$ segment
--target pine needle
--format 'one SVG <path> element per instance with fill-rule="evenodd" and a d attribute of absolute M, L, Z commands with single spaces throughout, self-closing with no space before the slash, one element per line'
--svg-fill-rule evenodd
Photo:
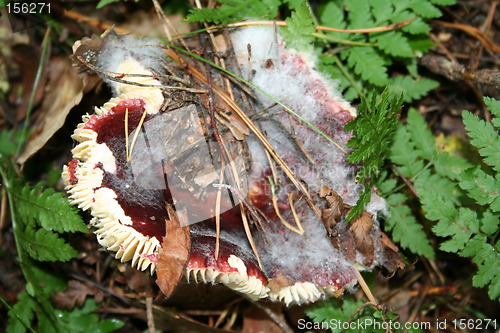
<path fill-rule="evenodd" d="M 147 113 L 146 110 L 143 113 L 135 132 L 130 148 L 130 154 L 131 155 L 127 156 L 127 162 L 131 162 L 130 161 L 133 151 L 133 149 L 140 131 L 144 121 Z"/>
<path fill-rule="evenodd" d="M 304 231 L 299 221 L 298 224 L 298 228 L 297 228 L 293 226 L 285 219 L 283 217 L 280 212 L 277 201 L 275 190 L 274 182 L 271 177 L 267 177 L 270 184 L 272 195 L 272 201 L 274 209 L 276 214 L 279 218 L 283 225 L 284 225 L 289 229 L 298 234 L 303 235 Z M 296 221 L 298 221 L 297 218 Z"/>
<path fill-rule="evenodd" d="M 129 142 L 128 123 L 128 119 L 129 117 L 128 112 L 128 108 L 126 108 L 125 113 L 125 123 L 124 127 L 125 135 L 125 140 L 126 156 L 127 162 L 130 162 L 129 147 Z"/>

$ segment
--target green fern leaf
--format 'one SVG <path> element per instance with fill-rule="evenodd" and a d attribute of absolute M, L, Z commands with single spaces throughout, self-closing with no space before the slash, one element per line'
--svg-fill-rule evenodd
<path fill-rule="evenodd" d="M 370 0 L 371 8 L 372 13 L 375 19 L 375 24 L 378 25 L 383 25 L 389 22 L 390 19 L 394 12 L 394 9 L 390 1 L 384 0 Z"/>
<path fill-rule="evenodd" d="M 455 220 L 458 213 L 453 203 L 447 200 L 436 193 L 430 192 L 429 193 L 423 192 L 424 194 L 421 198 L 422 208 L 424 209 L 426 218 L 433 221 L 437 221 L 440 220 L 440 222 L 433 227 L 433 232 L 437 235 L 442 237 L 450 235 L 449 227 L 451 223 Z"/>
<path fill-rule="evenodd" d="M 392 144 L 390 157 L 391 161 L 397 164 L 400 173 L 405 177 L 409 178 L 419 173 L 424 168 L 424 164 L 419 156 L 418 151 L 416 151 L 409 132 L 406 126 L 400 124 L 395 133 Z"/>
<path fill-rule="evenodd" d="M 109 4 L 114 2 L 118 2 L 120 0 L 100 0 L 97 5 L 96 8 L 97 9 L 99 9 Z"/>
<path fill-rule="evenodd" d="M 389 216 L 386 217 L 386 222 L 385 226 L 386 230 L 392 231 L 392 239 L 398 242 L 403 248 L 407 249 L 416 254 L 423 255 L 431 259 L 435 258 L 434 251 L 428 240 L 427 236 L 423 230 L 421 225 L 417 223 L 409 207 L 403 204 L 407 201 L 407 197 L 401 193 L 396 193 L 391 195 L 386 199 L 389 206 Z M 411 234 L 411 238 L 407 236 Z"/>
<path fill-rule="evenodd" d="M 70 205 L 67 199 L 60 193 L 55 192 L 53 189 L 47 189 L 43 192 L 41 183 L 32 188 L 28 184 L 17 191 L 13 191 L 13 195 L 15 199 L 15 205 L 22 219 L 26 221 L 35 221 L 45 229 L 60 232 L 87 232 L 87 229 L 80 216 L 77 209 Z"/>
<path fill-rule="evenodd" d="M 388 87 L 390 92 L 399 96 L 403 93 L 404 101 L 408 103 L 421 98 L 426 95 L 430 91 L 438 87 L 440 85 L 437 81 L 427 78 L 413 79 L 409 76 L 398 76 L 392 79 Z"/>
<path fill-rule="evenodd" d="M 22 131 L 1 130 L 0 133 L 0 158 L 8 158 L 16 152 L 18 145 L 20 141 L 24 137 Z"/>
<path fill-rule="evenodd" d="M 371 10 L 369 2 L 365 0 L 351 0 L 343 2 L 348 12 L 348 17 L 351 24 L 350 25 L 352 29 L 363 28 L 367 28 L 373 26 L 374 22 L 372 18 Z"/>
<path fill-rule="evenodd" d="M 473 278 L 473 285 L 477 287 L 482 287 L 489 283 L 488 294 L 491 299 L 497 299 L 500 295 L 500 270 L 498 269 L 500 266 L 500 250 L 489 244 L 484 236 L 477 235 L 471 240 L 460 254 L 465 257 L 473 257 L 473 261 L 478 265 L 478 272 Z"/>
<path fill-rule="evenodd" d="M 13 333 L 26 332 L 31 323 L 34 318 L 34 311 L 36 307 L 36 303 L 34 301 L 31 296 L 26 293 L 22 293 L 18 295 L 18 302 L 12 307 L 8 313 L 8 324 L 6 332 L 9 333 Z"/>
<path fill-rule="evenodd" d="M 339 323 L 344 323 L 350 321 L 352 316 L 363 304 L 363 300 L 355 300 L 355 299 L 347 297 L 343 299 L 342 305 L 339 304 L 337 300 L 333 299 L 329 301 L 323 302 L 313 306 L 305 309 L 306 314 L 317 323 L 330 322 L 334 317 Z M 338 327 L 338 329 L 331 327 L 331 332 L 341 332 L 343 327 Z"/>
<path fill-rule="evenodd" d="M 500 211 L 500 174 L 496 174 L 496 178 L 486 173 L 478 166 L 462 174 L 460 180 L 460 187 L 468 192 L 469 196 L 481 205 L 485 205 L 490 204 L 491 209 L 496 212 Z"/>
<path fill-rule="evenodd" d="M 347 63 L 349 67 L 353 68 L 355 73 L 360 75 L 362 79 L 376 86 L 381 87 L 386 86 L 389 81 L 384 59 L 374 48 L 365 46 L 358 46 L 356 47 L 352 47 L 341 52 L 341 56 L 343 59 L 347 59 Z"/>
<path fill-rule="evenodd" d="M 280 32 L 287 44 L 287 46 L 299 50 L 310 50 L 314 41 L 314 37 L 311 34 L 315 32 L 315 27 L 309 7 L 305 1 L 303 4 L 292 13 L 291 17 L 286 20 L 287 23 L 286 27 L 282 28 Z"/>
<path fill-rule="evenodd" d="M 496 100 L 492 98 L 486 97 L 484 97 L 484 102 L 486 105 L 488 109 L 493 116 L 492 122 L 494 126 L 498 129 L 500 129 L 500 100 Z"/>
<path fill-rule="evenodd" d="M 344 16 L 344 12 L 337 3 L 333 2 L 329 2 L 320 10 L 320 20 L 323 25 L 330 27 L 342 29 L 346 28 L 346 21 Z M 349 36 L 344 33 L 336 32 L 327 32 L 328 35 L 336 38 L 343 39 L 349 38 Z"/>
<path fill-rule="evenodd" d="M 440 17 L 442 14 L 440 10 L 430 2 L 427 0 L 417 0 L 415 1 L 411 1 L 410 4 L 410 8 L 416 13 L 420 16 L 424 18 L 433 18 Z"/>
<path fill-rule="evenodd" d="M 95 312 L 99 307 L 93 299 L 86 299 L 84 305 L 80 308 L 74 308 L 70 311 L 64 310 L 56 310 L 57 317 L 60 318 L 61 323 L 67 332 L 82 333 L 91 332 L 108 333 L 113 332 L 124 326 L 124 322 L 115 319 L 111 319 L 102 321 L 99 320 L 99 315 Z"/>
<path fill-rule="evenodd" d="M 468 169 L 472 167 L 472 164 L 468 162 L 464 159 L 459 157 L 451 155 L 445 152 L 439 154 L 435 160 L 434 165 L 436 171 L 439 175 L 443 177 L 447 177 L 454 180 L 458 180 L 463 173 Z"/>
<path fill-rule="evenodd" d="M 436 157 L 437 153 L 435 146 L 435 142 L 434 137 L 432 133 L 428 128 L 426 123 L 421 115 L 414 109 L 410 109 L 408 115 L 408 130 L 410 134 L 412 140 L 415 145 L 416 149 L 420 151 L 422 157 L 432 162 Z"/>
<path fill-rule="evenodd" d="M 213 22 L 217 24 L 225 24 L 242 20 L 249 18 L 262 18 L 273 19 L 276 15 L 278 11 L 278 7 L 282 3 L 278 0 L 265 0 L 261 1 L 255 0 L 220 0 L 221 6 L 214 9 L 203 8 L 190 10 L 190 14 L 188 14 L 188 22 Z"/>
<path fill-rule="evenodd" d="M 358 163 L 362 162 L 363 166 L 357 175 L 357 181 L 364 184 L 366 180 L 370 180 L 365 186 L 365 190 L 361 195 L 356 204 L 347 217 L 348 222 L 359 215 L 371 198 L 371 189 L 375 181 L 375 176 L 382 166 L 385 160 L 388 151 L 387 148 L 391 142 L 397 127 L 399 110 L 402 104 L 402 98 L 393 98 L 385 91 L 379 95 L 372 93 L 365 99 L 362 102 L 358 109 L 359 113 L 357 117 L 346 125 L 345 130 L 353 132 L 353 137 L 348 143 L 348 147 L 356 149 L 346 159 L 352 163 Z"/>
<path fill-rule="evenodd" d="M 44 229 L 35 230 L 34 228 L 28 227 L 22 234 L 21 232 L 22 242 L 21 244 L 24 249 L 33 259 L 41 261 L 67 261 L 77 256 L 78 252 L 55 233 Z"/>
<path fill-rule="evenodd" d="M 369 39 L 376 41 L 378 46 L 384 53 L 397 57 L 403 57 L 410 58 L 414 56 L 413 51 L 407 39 L 401 32 L 397 31 L 389 31 L 391 32 L 382 33 Z"/>
<path fill-rule="evenodd" d="M 447 231 L 448 235 L 452 236 L 451 239 L 444 242 L 440 245 L 440 249 L 444 251 L 457 253 L 458 252 L 465 247 L 466 244 L 474 234 L 478 232 L 478 222 L 476 213 L 471 210 L 467 208 L 460 208 L 457 220 L 450 224 Z"/>
<path fill-rule="evenodd" d="M 467 134 L 471 137 L 471 143 L 478 148 L 480 155 L 484 157 L 484 162 L 493 168 L 496 172 L 500 172 L 500 137 L 492 125 L 480 119 L 467 111 L 463 111 L 462 114 L 466 130 L 470 133 Z"/>
<path fill-rule="evenodd" d="M 402 29 L 403 31 L 413 35 L 426 35 L 430 33 L 431 29 L 431 28 L 422 18 L 418 17 L 408 25 L 403 27 Z M 399 18 L 398 22 L 404 21 L 403 17 L 401 16 L 397 18 Z M 429 39 L 427 38 L 426 38 L 430 46 L 429 48 L 433 46 Z M 418 49 L 413 47 L 414 49 L 419 50 L 421 49 Z M 410 45 L 412 45 L 411 40 L 410 41 Z M 427 47 L 426 50 L 428 49 Z"/>
<path fill-rule="evenodd" d="M 500 214 L 498 213 L 493 213 L 489 211 L 487 211 L 483 214 L 483 218 L 481 220 L 481 231 L 484 233 L 489 236 L 492 235 L 499 230 L 500 220 Z"/>
<path fill-rule="evenodd" d="M 348 156 L 347 160 L 352 163 L 356 163 L 363 162 L 370 167 L 378 170 L 381 166 L 384 160 L 388 146 L 392 140 L 398 124 L 398 114 L 402 104 L 402 98 L 394 98 L 386 91 L 379 95 L 374 93 L 370 94 L 366 100 L 364 99 L 358 109 L 359 115 L 345 126 L 346 131 L 352 131 L 354 136 L 348 143 L 348 147 L 357 149 Z M 362 182 L 367 178 L 362 178 L 358 181 Z"/>
<path fill-rule="evenodd" d="M 417 193 L 423 193 L 424 195 L 429 192 L 437 193 L 444 199 L 455 205 L 460 205 L 460 198 L 463 194 L 460 188 L 456 182 L 450 180 L 449 178 L 440 176 L 440 175 L 435 173 L 428 169 L 424 169 L 415 177 L 414 184 Z"/>
<path fill-rule="evenodd" d="M 306 0 L 286 0 L 283 2 L 288 3 L 290 9 L 296 9 L 300 7 Z"/>

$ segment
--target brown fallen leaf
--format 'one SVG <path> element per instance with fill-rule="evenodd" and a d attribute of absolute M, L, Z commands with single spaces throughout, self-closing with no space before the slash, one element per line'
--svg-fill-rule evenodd
<path fill-rule="evenodd" d="M 54 134 L 58 130 L 62 127 L 69 112 L 74 106 L 79 104 L 83 95 L 84 83 L 78 76 L 69 59 L 61 58 L 52 58 L 49 64 L 48 71 L 49 80 L 47 84 L 44 99 L 36 120 L 33 126 L 34 130 L 24 150 L 17 160 L 17 163 L 22 164 L 43 147 Z M 91 82 L 86 80 L 87 85 Z"/>
<path fill-rule="evenodd" d="M 271 333 L 284 333 L 281 327 L 269 317 L 269 315 L 262 310 L 255 306 L 251 306 L 244 314 L 243 319 L 243 326 L 241 332 L 244 333 L 258 333 L 262 332 Z M 267 306 L 269 310 L 274 312 L 278 318 L 285 322 L 284 315 L 280 308 L 280 304 L 268 304 Z"/>
<path fill-rule="evenodd" d="M 345 206 L 341 197 L 332 189 L 326 186 L 322 186 L 320 193 L 320 197 L 324 198 L 327 202 L 328 208 L 321 210 L 321 218 L 324 225 L 330 235 L 333 235 L 333 228 L 340 222 L 342 217 L 346 212 Z"/>
<path fill-rule="evenodd" d="M 354 238 L 353 234 L 349 229 L 350 224 L 343 222 L 337 224 L 331 236 L 330 240 L 333 246 L 337 249 L 344 255 L 346 260 L 351 263 L 355 263 L 357 254 L 356 247 L 356 242 Z"/>
<path fill-rule="evenodd" d="M 68 288 L 64 291 L 55 293 L 51 300 L 59 307 L 66 309 L 72 309 L 76 306 L 77 307 L 81 307 L 84 303 L 88 295 L 93 295 L 97 303 L 101 302 L 103 298 L 103 291 L 93 285 L 89 282 L 82 282 L 75 280 L 70 280 L 68 283 Z"/>
<path fill-rule="evenodd" d="M 159 251 L 159 256 L 157 266 L 157 278 L 156 282 L 160 289 L 167 298 L 172 294 L 183 275 L 185 267 L 189 259 L 191 245 L 189 225 L 185 226 L 181 226 L 175 211 L 167 203 L 167 209 L 170 220 L 166 220 L 166 235 L 162 241 L 162 247 Z"/>
<path fill-rule="evenodd" d="M 352 233 L 354 237 L 356 244 L 356 248 L 367 260 L 362 264 L 368 265 L 368 266 L 372 264 L 375 258 L 375 254 L 374 241 L 371 235 L 371 231 L 373 227 L 372 215 L 365 211 L 361 215 L 352 221 L 350 223 L 349 229 Z"/>
<path fill-rule="evenodd" d="M 384 256 L 386 260 L 384 261 L 383 265 L 389 272 L 391 277 L 397 269 L 401 269 L 405 268 L 405 263 L 401 257 L 398 253 L 399 250 L 397 246 L 389 239 L 385 233 L 379 231 L 380 235 L 379 237 L 381 245 L 384 251 Z"/>

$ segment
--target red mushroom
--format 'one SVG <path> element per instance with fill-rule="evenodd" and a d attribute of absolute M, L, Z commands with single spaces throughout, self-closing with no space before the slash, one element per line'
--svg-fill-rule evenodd
<path fill-rule="evenodd" d="M 165 235 L 165 220 L 169 218 L 165 203 L 174 207 L 181 223 L 190 224 L 191 240 L 190 258 L 185 267 L 187 281 L 223 284 L 254 299 L 267 298 L 289 304 L 309 303 L 332 295 L 338 295 L 357 282 L 355 267 L 370 268 L 385 261 L 384 248 L 378 241 L 380 233 L 377 223 L 371 220 L 367 233 L 372 240 L 373 249 L 370 255 L 356 248 L 355 239 L 343 222 L 330 224 L 328 231 L 320 213 L 333 207 L 319 194 L 323 185 L 332 188 L 348 205 L 355 202 L 360 190 L 354 179 L 356 168 L 346 162 L 344 153 L 316 130 L 277 107 L 270 108 L 264 117 L 254 116 L 254 121 L 267 140 L 309 192 L 305 195 L 274 160 L 255 134 L 246 135 L 243 140 L 238 140 L 220 124 L 220 131 L 230 163 L 224 160 L 224 155 L 211 127 L 206 93 L 191 94 L 191 101 L 176 101 L 175 88 L 167 91 L 158 66 L 152 65 L 142 49 L 152 43 L 112 33 L 99 40 L 99 50 L 90 50 L 89 41 L 82 41 L 75 53 L 78 59 L 99 70 L 112 85 L 117 97 L 95 110 L 94 115 L 85 115 L 72 136 L 78 143 L 73 150 L 73 159 L 64 170 L 63 175 L 71 203 L 90 212 L 93 217 L 91 223 L 100 245 L 113 252 L 123 262 L 131 260 L 134 267 L 154 273 L 161 241 Z M 277 86 L 285 80 L 292 90 L 302 90 L 302 96 L 290 96 L 291 90 L 277 97 L 344 148 L 351 135 L 343 130 L 343 125 L 354 116 L 354 111 L 309 64 L 304 55 L 286 51 L 282 45 L 273 49 L 274 60 L 264 59 L 263 64 L 254 70 L 255 82 L 275 74 Z M 354 239 L 354 245 L 345 251 L 335 237 Z M 111 63 L 101 60 L 119 49 L 122 57 Z M 259 95 L 255 105 L 264 109 L 270 102 Z M 337 221 L 344 221 L 347 210 L 341 209 Z M 158 58 L 160 48 L 154 48 L 152 58 Z M 171 69 L 180 73 L 183 69 L 170 64 Z M 216 215 L 220 216 L 220 232 L 216 226 Z M 186 90 L 184 80 L 177 88 Z M 216 112 L 223 113 L 215 100 Z M 195 83 L 195 88 L 203 87 L 203 83 Z"/>

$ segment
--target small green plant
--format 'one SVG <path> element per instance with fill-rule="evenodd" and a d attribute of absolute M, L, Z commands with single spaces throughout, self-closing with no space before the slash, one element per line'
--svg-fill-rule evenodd
<path fill-rule="evenodd" d="M 335 333 L 346 332 L 350 333 L 359 332 L 382 333 L 387 332 L 387 328 L 392 328 L 392 331 L 400 325 L 397 321 L 397 314 L 393 312 L 384 311 L 360 300 L 356 300 L 350 297 L 346 297 L 341 301 L 337 299 L 332 299 L 313 306 L 305 310 L 306 314 L 315 321 L 310 324 L 310 328 L 328 330 Z M 410 325 L 406 328 L 408 332 L 420 332 L 420 330 L 414 328 L 418 325 Z"/>
<path fill-rule="evenodd" d="M 456 254 L 462 257 L 470 258 L 477 266 L 477 271 L 471 280 L 474 287 L 487 287 L 489 297 L 493 300 L 500 299 L 500 244 L 499 235 L 500 213 L 500 138 L 498 132 L 500 128 L 500 102 L 490 98 L 484 100 L 492 115 L 492 123 L 487 123 L 467 111 L 463 111 L 463 120 L 472 144 L 482 158 L 482 163 L 477 165 L 460 156 L 439 151 L 435 138 L 422 117 L 417 111 L 410 109 L 406 126 L 399 123 L 391 145 L 385 151 L 393 165 L 392 176 L 386 172 L 380 172 L 375 183 L 382 195 L 387 199 L 389 214 L 384 218 L 386 231 L 392 233 L 392 239 L 405 249 L 428 258 L 435 258 L 435 253 L 429 240 L 432 236 L 424 231 L 424 224 L 432 224 L 432 232 L 437 238 L 440 250 Z M 367 316 L 373 320 L 393 320 L 382 317 L 391 316 L 369 306 L 360 311 L 363 302 L 346 297 L 341 304 L 336 300 L 322 303 L 307 310 L 307 314 L 316 322 L 325 325 L 334 332 L 340 331 L 324 323 L 335 317 L 343 322 L 361 321 Z M 366 125 L 367 119 L 377 119 L 377 115 L 361 112 L 356 124 L 352 125 L 356 130 L 356 137 L 371 137 L 373 129 L 371 125 Z M 367 161 L 365 167 L 372 165 L 370 161 L 376 154 L 362 154 L 374 148 L 355 140 L 361 161 Z M 418 221 L 415 217 L 418 210 L 422 210 L 427 221 Z M 378 110 L 386 108 L 373 104 L 373 109 Z M 379 101 L 386 103 L 382 96 Z"/>
<path fill-rule="evenodd" d="M 71 206 L 63 195 L 50 188 L 44 188 L 44 184 L 40 183 L 34 186 L 30 186 L 17 171 L 12 161 L 17 149 L 26 137 L 21 131 L 15 132 L 5 130 L 0 133 L 0 172 L 4 193 L 7 197 L 9 204 L 12 226 L 18 254 L 17 259 L 26 281 L 26 292 L 19 294 L 17 303 L 12 307 L 2 299 L 1 300 L 9 310 L 9 320 L 7 328 L 7 333 L 34 332 L 83 332 L 85 327 L 92 327 L 94 332 L 110 332 L 122 326 L 121 322 L 114 320 L 99 321 L 98 315 L 92 313 L 97 307 L 93 300 L 89 299 L 82 309 L 76 308 L 70 311 L 63 311 L 55 308 L 49 300 L 55 292 L 66 290 L 67 285 L 66 278 L 60 274 L 46 269 L 40 263 L 45 262 L 58 262 L 67 261 L 77 256 L 77 252 L 63 237 L 65 233 L 80 232 L 87 232 L 87 228 L 75 208 Z M 87 323 L 77 330 L 75 324 L 83 322 Z"/>
<path fill-rule="evenodd" d="M 402 104 L 402 98 L 391 97 L 387 90 L 379 95 L 373 93 L 369 94 L 367 99 L 363 98 L 362 102 L 358 108 L 358 116 L 346 125 L 345 129 L 353 132 L 354 137 L 348 142 L 348 146 L 355 149 L 346 159 L 352 163 L 362 163 L 362 166 L 357 175 L 356 180 L 360 183 L 365 185 L 364 190 L 357 202 L 356 206 L 352 209 L 347 218 L 348 222 L 359 215 L 363 212 L 365 205 L 371 200 L 371 192 L 376 183 L 378 171 L 382 169 L 387 157 L 388 152 L 387 148 L 390 144 L 395 133 L 398 123 L 398 117 Z"/>
<path fill-rule="evenodd" d="M 500 127 L 500 102 L 490 98 L 484 99 L 493 117 L 491 125 L 466 111 L 461 114 L 472 145 L 476 147 L 483 160 L 481 165 L 475 165 L 463 158 L 438 151 L 434 138 L 421 116 L 414 110 L 410 110 L 407 126 L 401 125 L 396 133 L 390 158 L 397 166 L 401 175 L 412 184 L 414 191 L 413 196 L 416 196 L 427 219 L 433 222 L 432 231 L 440 240 L 440 250 L 455 253 L 463 257 L 469 257 L 479 268 L 472 281 L 475 287 L 488 286 L 488 296 L 495 301 L 500 297 L 500 244 L 499 240 L 500 206 L 500 138 L 498 134 Z M 395 214 L 387 219 L 389 228 L 393 227 L 393 237 L 402 242 L 411 237 L 403 233 L 395 235 L 396 225 L 402 224 L 397 215 L 402 215 L 400 209 L 399 214 Z M 389 195 L 388 200 L 392 210 L 405 206 L 406 198 L 400 192 Z M 426 245 L 412 244 L 416 253 L 422 253 L 430 257 Z M 404 207 L 403 212 L 409 214 L 409 209 Z M 386 185 L 386 190 L 393 186 Z"/>

